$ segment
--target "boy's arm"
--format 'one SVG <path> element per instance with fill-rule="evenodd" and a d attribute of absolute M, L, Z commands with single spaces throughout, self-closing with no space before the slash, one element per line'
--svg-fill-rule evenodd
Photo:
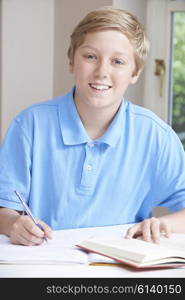
<path fill-rule="evenodd" d="M 19 214 L 17 211 L 7 208 L 0 207 L 0 234 L 4 234 L 10 236 L 11 229 L 13 224 L 20 215 Z"/>
<path fill-rule="evenodd" d="M 166 215 L 159 218 L 159 220 L 164 221 L 169 223 L 171 227 L 171 232 L 174 233 L 185 233 L 185 209 L 183 209 L 176 212 L 169 214 Z"/>

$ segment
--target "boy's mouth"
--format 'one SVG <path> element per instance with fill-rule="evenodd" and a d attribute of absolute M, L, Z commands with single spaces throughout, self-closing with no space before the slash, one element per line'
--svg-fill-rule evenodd
<path fill-rule="evenodd" d="M 112 89 L 112 86 L 103 84 L 97 84 L 89 83 L 89 86 L 94 89 L 100 91 L 106 91 L 110 89 L 111 87 Z"/>

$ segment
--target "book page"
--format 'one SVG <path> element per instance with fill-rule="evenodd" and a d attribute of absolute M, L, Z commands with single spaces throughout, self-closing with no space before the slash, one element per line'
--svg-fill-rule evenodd
<path fill-rule="evenodd" d="M 104 256 L 100 254 L 94 253 L 88 253 L 88 263 L 91 264 L 115 264 L 115 260 L 108 257 Z"/>
<path fill-rule="evenodd" d="M 132 260 L 137 263 L 141 263 L 148 262 L 164 258 L 165 257 L 176 256 L 180 256 L 185 258 L 185 251 L 182 251 L 185 241 L 184 236 L 176 234 L 169 238 L 161 238 L 161 243 L 159 244 L 152 243 L 146 242 L 142 240 L 136 239 L 126 239 L 118 237 L 110 236 L 109 237 L 101 236 L 95 237 L 88 240 L 82 241 L 81 245 L 86 248 L 112 257 L 118 257 L 123 260 L 127 259 Z"/>
<path fill-rule="evenodd" d="M 160 243 L 160 245 L 168 248 L 173 249 L 179 250 L 185 253 L 185 234 L 177 233 L 173 233 L 175 234 L 172 234 L 170 238 L 167 238 L 163 236 L 161 236 Z"/>

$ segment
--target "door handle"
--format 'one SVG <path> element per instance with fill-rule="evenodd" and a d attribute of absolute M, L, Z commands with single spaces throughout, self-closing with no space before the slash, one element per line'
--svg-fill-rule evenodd
<path fill-rule="evenodd" d="M 159 89 L 159 94 L 162 98 L 163 94 L 163 87 L 164 83 L 165 69 L 165 61 L 162 59 L 155 59 L 155 75 L 158 76 L 159 76 L 160 83 L 158 84 L 160 84 Z"/>

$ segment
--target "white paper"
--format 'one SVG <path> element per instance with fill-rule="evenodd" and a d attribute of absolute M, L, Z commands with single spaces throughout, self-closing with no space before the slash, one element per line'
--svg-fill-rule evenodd
<path fill-rule="evenodd" d="M 117 226 L 96 227 L 76 229 L 53 231 L 53 239 L 40 245 L 36 246 L 27 246 L 17 245 L 11 244 L 9 238 L 3 235 L 0 235 L 0 263 L 13 264 L 87 264 L 91 261 L 108 262 L 115 262 L 110 259 L 97 254 L 88 254 L 84 251 L 75 246 L 83 240 L 95 236 L 107 236 L 111 235 L 116 236 L 124 236 L 127 228 L 129 228 L 124 225 L 115 225 Z"/>

